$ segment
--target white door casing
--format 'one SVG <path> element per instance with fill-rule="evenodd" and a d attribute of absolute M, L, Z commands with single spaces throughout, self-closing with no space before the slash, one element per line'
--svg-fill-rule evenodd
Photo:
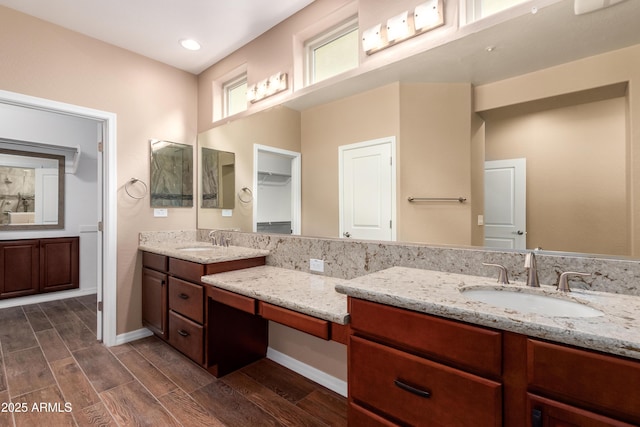
<path fill-rule="evenodd" d="M 396 192 L 395 137 L 389 137 L 339 147 L 339 229 L 340 237 L 371 240 L 390 241 L 396 240 Z"/>
<path fill-rule="evenodd" d="M 484 245 L 488 247 L 506 249 L 526 249 L 526 159 L 520 158 L 485 162 L 484 185 L 484 229 L 485 233 Z"/>
<path fill-rule="evenodd" d="M 254 144 L 253 181 L 253 188 L 252 192 L 253 196 L 253 232 L 257 232 L 258 214 L 258 203 L 260 195 L 258 188 L 258 174 L 259 170 L 258 163 L 260 152 L 272 153 L 286 157 L 291 158 L 291 227 L 293 235 L 301 235 L 301 203 L 302 199 L 301 194 L 301 153 L 292 151 L 259 144 Z"/>
<path fill-rule="evenodd" d="M 99 159 L 98 184 L 99 221 L 102 225 L 102 231 L 98 233 L 98 268 L 97 287 L 98 301 L 102 303 L 102 311 L 97 312 L 98 339 L 102 339 L 105 345 L 110 346 L 119 344 L 117 334 L 117 191 L 116 114 L 108 112 L 7 91 L 0 90 L 0 103 L 4 103 L 51 112 L 76 116 L 96 121 L 101 129 L 103 152 L 98 154 Z"/>

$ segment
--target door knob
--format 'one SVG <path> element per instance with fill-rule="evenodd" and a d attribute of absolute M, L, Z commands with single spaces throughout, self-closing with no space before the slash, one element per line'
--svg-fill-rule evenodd
<path fill-rule="evenodd" d="M 348 232 L 344 232 L 343 235 L 344 237 L 349 238 L 351 237 L 351 234 Z"/>
<path fill-rule="evenodd" d="M 517 230 L 519 231 L 514 232 L 514 234 L 521 235 L 523 235 L 527 233 L 521 230 Z"/>

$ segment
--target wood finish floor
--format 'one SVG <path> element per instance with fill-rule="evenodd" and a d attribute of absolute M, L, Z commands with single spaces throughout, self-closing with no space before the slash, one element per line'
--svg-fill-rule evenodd
<path fill-rule="evenodd" d="M 95 332 L 95 295 L 0 310 L 0 426 L 187 426 L 346 426 L 346 399 L 269 360 L 264 359 L 224 377 L 217 379 L 156 337 L 151 337 L 120 346 L 108 348 L 97 342 Z"/>

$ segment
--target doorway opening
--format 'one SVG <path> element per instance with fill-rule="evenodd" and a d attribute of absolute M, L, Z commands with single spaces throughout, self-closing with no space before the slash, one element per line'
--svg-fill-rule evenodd
<path fill-rule="evenodd" d="M 116 114 L 41 98 L 0 90 L 0 105 L 18 107 L 37 112 L 49 113 L 53 116 L 85 119 L 95 125 L 95 140 L 97 155 L 95 171 L 97 183 L 96 187 L 97 221 L 93 224 L 78 225 L 76 230 L 64 229 L 68 233 L 75 232 L 92 237 L 85 240 L 96 253 L 95 265 L 90 274 L 95 275 L 97 300 L 97 339 L 109 346 L 116 345 L 116 268 L 117 221 L 116 144 Z M 56 299 L 44 294 L 26 302 L 33 303 L 41 302 L 43 298 Z M 73 293 L 65 293 L 63 297 L 72 297 Z M 21 304 L 25 304 L 25 300 L 21 300 Z"/>
<path fill-rule="evenodd" d="M 301 230 L 301 153 L 262 145 L 254 144 L 254 173 L 253 192 L 254 196 L 253 213 L 253 231 L 256 232 L 299 235 Z"/>

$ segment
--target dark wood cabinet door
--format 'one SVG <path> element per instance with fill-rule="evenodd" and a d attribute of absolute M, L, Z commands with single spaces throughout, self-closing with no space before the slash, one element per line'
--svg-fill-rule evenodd
<path fill-rule="evenodd" d="M 143 268 L 142 275 L 142 321 L 144 325 L 157 335 L 164 339 L 167 339 L 167 302 L 168 298 L 167 285 L 167 274 L 155 271 L 147 268 Z"/>
<path fill-rule="evenodd" d="M 40 240 L 40 292 L 46 292 L 56 291 L 79 288 L 79 237 L 71 237 L 69 238 L 53 238 Z"/>
<path fill-rule="evenodd" d="M 0 298 L 7 298 L 23 296 L 34 294 L 39 292 L 39 240 L 21 240 L 0 243 Z"/>

